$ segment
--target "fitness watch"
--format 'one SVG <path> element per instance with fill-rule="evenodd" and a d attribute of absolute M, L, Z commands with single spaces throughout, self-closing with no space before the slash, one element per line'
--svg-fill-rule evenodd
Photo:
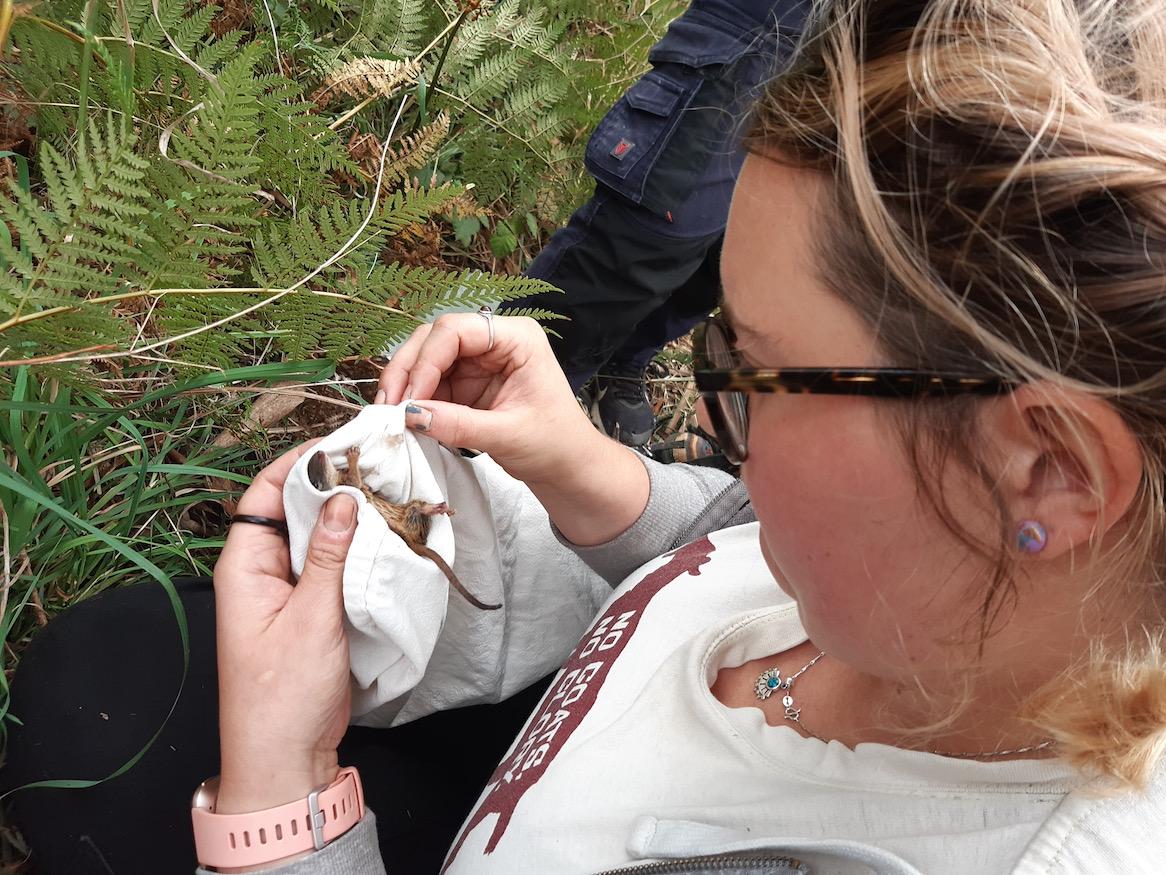
<path fill-rule="evenodd" d="M 336 779 L 327 787 L 310 793 L 306 798 L 262 811 L 225 815 L 215 813 L 219 782 L 218 776 L 203 782 L 195 792 L 192 802 L 192 819 L 197 861 L 201 866 L 217 868 L 241 867 L 271 863 L 305 851 L 320 850 L 360 821 L 364 812 L 363 790 L 356 768 L 348 767 L 340 770 Z"/>

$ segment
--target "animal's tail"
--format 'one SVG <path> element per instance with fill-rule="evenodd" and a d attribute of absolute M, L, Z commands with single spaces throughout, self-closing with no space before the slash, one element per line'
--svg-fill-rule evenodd
<path fill-rule="evenodd" d="M 496 610 L 500 608 L 502 604 L 489 604 L 482 602 L 465 589 L 451 568 L 437 552 L 425 545 L 419 545 L 414 551 L 432 560 L 440 569 L 460 595 L 476 608 L 486 611 Z"/>

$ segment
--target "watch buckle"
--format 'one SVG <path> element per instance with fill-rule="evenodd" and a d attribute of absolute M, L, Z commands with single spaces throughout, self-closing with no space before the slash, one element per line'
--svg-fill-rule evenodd
<path fill-rule="evenodd" d="M 314 846 L 316 851 L 322 850 L 326 844 L 324 837 L 325 814 L 319 804 L 319 797 L 321 790 L 314 790 L 309 794 L 307 799 L 310 817 L 310 824 Z"/>

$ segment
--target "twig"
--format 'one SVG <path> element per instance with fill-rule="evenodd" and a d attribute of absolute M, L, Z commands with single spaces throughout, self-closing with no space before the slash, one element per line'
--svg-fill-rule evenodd
<path fill-rule="evenodd" d="M 89 74 L 93 45 L 92 40 L 93 22 L 96 11 L 96 0 L 87 0 L 84 16 L 84 40 L 79 75 L 79 89 L 77 123 L 77 135 L 81 145 L 82 153 L 84 155 L 84 142 L 87 130 Z"/>
<path fill-rule="evenodd" d="M 432 49 L 436 47 L 447 34 L 459 26 L 459 19 L 454 19 L 423 49 L 414 58 L 420 59 L 429 53 Z"/>
<path fill-rule="evenodd" d="M 682 418 L 687 415 L 690 405 L 696 393 L 695 388 L 691 383 L 686 388 L 675 408 L 672 416 L 667 427 L 667 433 L 672 434 L 676 432 Z"/>
<path fill-rule="evenodd" d="M 26 21 L 31 22 L 62 35 L 79 44 L 83 44 L 85 39 L 71 30 L 57 23 L 36 16 L 28 15 L 22 15 L 21 18 Z"/>
<path fill-rule="evenodd" d="M 79 359 L 63 359 L 61 356 L 105 350 L 117 349 L 115 345 L 109 344 L 103 344 L 84 348 L 67 353 L 50 355 L 31 358 L 10 360 L 0 360 L 0 367 L 4 367 L 55 363 L 68 360 L 87 361 L 102 358 L 102 356 L 95 356 Z"/>
<path fill-rule="evenodd" d="M 67 312 L 75 312 L 85 307 L 143 298 L 159 299 L 168 295 L 234 295 L 277 292 L 284 293 L 295 291 L 295 287 L 280 289 L 268 287 L 225 287 L 210 289 L 178 288 L 152 289 L 121 293 L 86 300 L 79 305 L 64 305 L 12 318 L 0 324 L 0 334 L 14 327 Z M 407 317 L 412 315 L 399 308 L 376 304 L 355 296 L 320 290 L 309 290 L 311 294 L 362 303 L 369 308 Z M 90 347 L 86 350 L 75 350 L 61 355 L 70 355 L 91 350 L 116 348 L 111 345 Z M 378 236 L 374 234 L 359 245 L 363 245 Z M 25 363 L 35 363 L 33 359 L 19 360 Z M 9 364 L 1 361 L 0 365 Z"/>
<path fill-rule="evenodd" d="M 278 32 L 267 0 L 262 0 L 263 5 L 272 33 L 274 50 L 277 64 L 277 69 L 282 76 L 284 72 L 282 59 L 278 42 Z"/>
<path fill-rule="evenodd" d="M 362 410 L 363 406 L 339 399 L 300 390 L 291 390 L 287 389 L 279 390 L 268 387 L 260 387 L 210 387 L 187 390 L 179 393 L 184 396 L 191 395 L 216 395 L 228 393 L 275 394 L 301 398 L 320 402 L 350 410 Z M 336 383 L 330 385 L 347 385 L 347 383 Z"/>
<path fill-rule="evenodd" d="M 151 0 L 152 9 L 155 20 L 172 50 L 184 61 L 204 78 L 213 83 L 217 83 L 217 78 L 194 61 L 175 41 L 161 20 L 159 8 L 159 0 Z"/>
<path fill-rule="evenodd" d="M 335 131 L 345 123 L 355 116 L 361 111 L 379 98 L 380 94 L 374 94 L 367 97 L 355 106 L 348 110 L 334 121 L 327 126 L 330 130 Z"/>
<path fill-rule="evenodd" d="M 38 626 L 43 627 L 48 624 L 48 617 L 39 594 L 39 591 L 33 588 L 30 593 L 30 599 L 36 620 Z"/>
<path fill-rule="evenodd" d="M 431 82 L 428 87 L 437 93 L 437 85 L 443 68 L 453 42 L 460 28 L 468 18 L 472 7 L 468 6 L 457 18 L 448 30 L 449 34 L 435 68 Z M 422 120 L 420 114 L 415 124 L 414 131 L 421 124 Z"/>

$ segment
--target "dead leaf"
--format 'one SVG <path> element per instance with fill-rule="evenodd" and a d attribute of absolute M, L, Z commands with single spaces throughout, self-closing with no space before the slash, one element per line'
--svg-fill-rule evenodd
<path fill-rule="evenodd" d="M 304 384 L 292 381 L 286 381 L 274 385 L 271 389 L 260 390 L 247 415 L 237 429 L 220 433 L 213 442 L 213 446 L 220 448 L 228 448 L 239 444 L 244 436 L 259 428 L 267 428 L 279 422 L 292 413 L 308 399 L 308 393 L 302 391 Z"/>

